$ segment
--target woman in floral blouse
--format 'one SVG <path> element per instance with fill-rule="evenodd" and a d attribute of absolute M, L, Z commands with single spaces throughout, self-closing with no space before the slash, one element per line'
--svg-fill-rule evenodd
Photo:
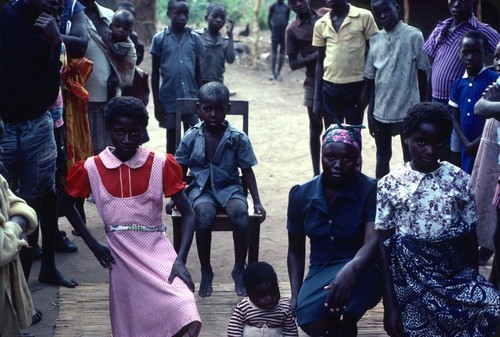
<path fill-rule="evenodd" d="M 449 163 L 440 161 L 450 138 L 452 124 L 448 111 L 434 103 L 421 103 L 410 109 L 403 123 L 403 130 L 412 160 L 380 180 L 378 186 L 375 228 L 381 231 L 381 256 L 384 281 L 384 326 L 390 336 L 491 336 L 495 331 L 500 313 L 500 294 L 478 272 L 477 240 L 475 227 L 478 223 L 473 192 L 468 174 Z"/>

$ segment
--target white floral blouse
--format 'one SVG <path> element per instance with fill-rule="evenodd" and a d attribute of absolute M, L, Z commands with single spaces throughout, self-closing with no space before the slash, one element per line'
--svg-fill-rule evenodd
<path fill-rule="evenodd" d="M 447 162 L 443 162 L 438 169 L 430 173 L 423 173 L 412 169 L 409 163 L 400 166 L 394 171 L 384 177 L 378 182 L 377 197 L 377 207 L 375 223 L 375 230 L 385 230 L 395 228 L 397 233 L 427 240 L 438 241 L 455 237 L 474 229 L 478 221 L 473 191 L 470 181 L 470 176 L 459 168 Z"/>

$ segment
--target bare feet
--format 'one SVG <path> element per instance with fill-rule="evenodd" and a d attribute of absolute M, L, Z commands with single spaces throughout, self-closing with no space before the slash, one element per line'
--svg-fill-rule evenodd
<path fill-rule="evenodd" d="M 230 273 L 235 283 L 235 291 L 238 296 L 245 296 L 247 295 L 245 285 L 244 287 L 243 278 L 243 270 L 239 270 L 233 269 L 234 270 Z"/>
<path fill-rule="evenodd" d="M 62 286 L 70 288 L 73 288 L 79 284 L 76 281 L 70 277 L 64 276 L 56 267 L 50 268 L 42 266 L 38 278 L 39 282 L 45 283 L 53 285 Z"/>
<path fill-rule="evenodd" d="M 212 292 L 213 292 L 212 283 L 214 275 L 212 271 L 207 272 L 203 273 L 202 274 L 199 291 L 198 290 L 198 295 L 201 297 L 207 297 L 211 296 Z"/>

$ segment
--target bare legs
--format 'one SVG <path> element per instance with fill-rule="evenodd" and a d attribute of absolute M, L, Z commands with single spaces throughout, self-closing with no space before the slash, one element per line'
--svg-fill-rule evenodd
<path fill-rule="evenodd" d="M 314 176 L 319 175 L 320 171 L 320 151 L 321 143 L 320 139 L 323 128 L 321 117 L 315 118 L 313 115 L 312 107 L 308 107 L 309 125 L 309 139 L 310 151 L 313 169 Z"/>
<path fill-rule="evenodd" d="M 209 297 L 212 293 L 212 282 L 214 275 L 210 262 L 211 244 L 212 235 L 211 230 L 216 213 L 216 209 L 214 205 L 210 203 L 199 203 L 194 209 L 197 216 L 196 241 L 201 268 L 201 278 L 200 287 L 198 293 L 200 297 Z M 243 272 L 245 268 L 246 258 L 248 247 L 247 237 L 248 223 L 248 213 L 246 203 L 240 199 L 231 199 L 226 206 L 226 211 L 233 225 L 233 234 L 235 263 L 231 274 L 235 283 L 235 292 L 239 295 L 246 295 L 246 290 L 243 283 Z"/>

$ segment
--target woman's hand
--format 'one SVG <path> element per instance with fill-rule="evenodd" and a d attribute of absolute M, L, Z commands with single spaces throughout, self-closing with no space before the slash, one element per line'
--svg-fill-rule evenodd
<path fill-rule="evenodd" d="M 292 296 L 290 299 L 289 304 L 290 302 L 290 312 L 292 316 L 296 316 L 296 312 L 297 300 L 296 296 Z"/>
<path fill-rule="evenodd" d="M 356 282 L 357 274 L 354 269 L 350 264 L 346 264 L 339 272 L 335 278 L 330 284 L 324 287 L 325 290 L 329 291 L 324 305 L 332 311 L 336 311 L 337 312 L 343 310 L 346 306 L 352 295 L 354 288 Z"/>
<path fill-rule="evenodd" d="M 96 241 L 90 245 L 89 246 L 89 247 L 101 265 L 105 268 L 113 269 L 112 268 L 112 264 L 116 263 L 115 262 L 115 261 L 108 246 L 98 241 Z"/>
<path fill-rule="evenodd" d="M 188 287 L 193 293 L 195 289 L 194 284 L 194 283 L 189 272 L 185 266 L 183 262 L 176 259 L 173 264 L 171 272 L 168 279 L 168 283 L 172 283 L 175 277 L 179 277 Z"/>
<path fill-rule="evenodd" d="M 174 201 L 170 200 L 172 201 L 169 201 L 165 207 L 165 210 L 167 214 L 172 214 L 173 210 L 177 208 L 176 207 Z"/>
<path fill-rule="evenodd" d="M 387 305 L 384 302 L 384 328 L 388 335 L 392 337 L 404 337 L 404 332 L 400 316 L 398 311 L 394 305 Z"/>

